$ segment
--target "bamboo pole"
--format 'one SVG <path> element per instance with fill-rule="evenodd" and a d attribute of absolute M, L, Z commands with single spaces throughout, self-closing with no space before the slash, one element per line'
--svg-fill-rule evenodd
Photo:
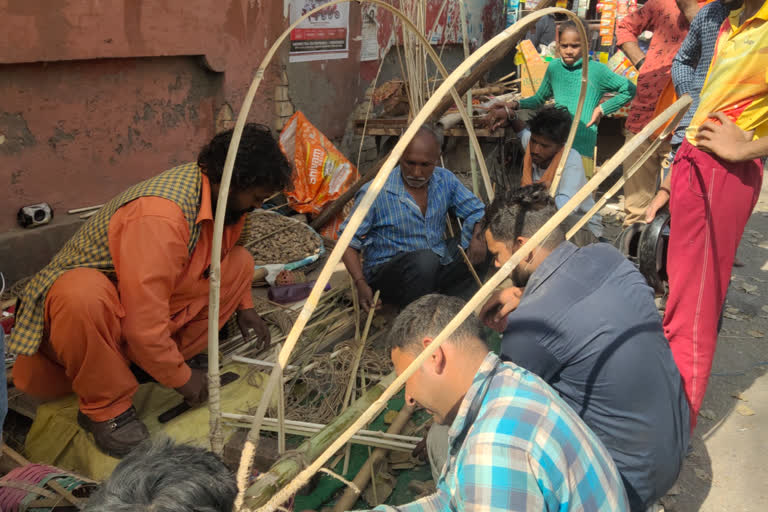
<path fill-rule="evenodd" d="M 356 330 L 356 340 L 359 344 L 351 369 L 349 382 L 342 401 L 342 410 L 346 409 L 353 397 L 359 364 L 362 357 L 370 328 L 375 311 L 375 306 L 378 302 L 380 294 L 380 290 L 376 290 L 373 299 L 373 306 L 369 309 L 365 326 L 361 337 L 357 337 L 358 332 Z M 347 475 L 351 451 L 351 445 L 347 444 L 345 451 L 344 461 L 342 473 Z M 356 298 L 356 289 L 353 294 Z M 359 321 L 357 325 L 359 328 Z"/>
<path fill-rule="evenodd" d="M 296 475 L 306 465 L 306 461 L 314 460 L 338 435 L 340 431 L 348 427 L 357 417 L 361 411 L 380 396 L 388 385 L 394 380 L 394 372 L 380 383 L 374 386 L 362 397 L 320 432 L 300 445 L 296 450 L 292 450 L 273 465 L 268 472 L 261 474 L 248 491 L 248 499 L 250 506 L 258 506 L 268 501 L 270 497 Z M 236 503 L 235 510 L 240 509 Z"/>
<path fill-rule="evenodd" d="M 103 204 L 98 204 L 100 205 L 95 205 L 91 206 L 78 208 L 67 210 L 68 215 L 69 214 L 74 214 L 86 212 L 93 210 L 97 210 L 103 207 L 105 205 Z"/>
<path fill-rule="evenodd" d="M 470 54 L 469 48 L 467 23 L 466 14 L 466 9 L 464 0 L 459 0 L 460 15 L 460 19 L 462 34 L 462 40 L 464 55 L 464 59 L 468 58 Z M 477 172 L 477 164 L 475 161 L 474 147 L 470 144 L 469 158 L 473 193 L 477 196 L 479 196 L 479 188 Z M 473 112 L 472 101 L 472 89 L 469 89 L 466 94 L 467 98 L 467 111 L 471 116 Z"/>
<path fill-rule="evenodd" d="M 296 26 L 322 9 L 351 0 L 334 0 L 314 9 L 299 18 L 281 34 L 267 53 L 246 95 L 234 129 L 223 172 L 216 210 L 211 258 L 208 337 L 209 367 L 209 380 L 210 435 L 212 449 L 219 454 L 223 448 L 223 435 L 220 424 L 221 419 L 218 359 L 218 320 L 220 281 L 220 263 L 224 216 L 233 166 L 243 129 L 257 90 L 263 78 L 266 68 L 282 43 Z M 361 200 L 361 205 L 352 216 L 345 230 L 330 255 L 302 310 L 299 314 L 281 352 L 278 364 L 285 365 L 325 286 L 348 244 L 379 191 L 416 131 L 428 117 L 422 116 L 417 125 L 410 125 Z M 253 428 L 247 438 L 242 454 L 238 477 L 239 485 L 247 480 L 258 440 L 260 419 L 264 417 L 267 406 L 279 383 L 278 372 L 273 370 L 268 381 L 261 401 L 256 412 Z M 423 40 L 425 49 L 446 79 L 437 92 L 437 99 L 428 101 L 433 110 L 439 99 L 450 93 L 462 115 L 470 137 L 478 155 L 483 155 L 470 118 L 463 109 L 461 99 L 453 87 L 457 79 L 451 80 L 435 51 L 427 42 Z M 399 18 L 404 25 L 417 34 L 413 24 L 398 10 L 381 0 L 365 0 L 389 11 Z M 489 198 L 493 199 L 493 191 L 483 158 L 481 169 Z M 463 74 L 479 61 L 480 57 L 466 61 L 459 68 Z M 542 16 L 541 12 L 528 17 L 522 28 Z M 561 11 L 575 17 L 568 10 L 558 9 L 546 13 Z M 242 487 L 236 503 L 241 504 Z M 425 36 L 418 34 L 422 41 Z"/>
<path fill-rule="evenodd" d="M 685 95 L 648 124 L 638 135 L 629 141 L 610 159 L 602 166 L 600 171 L 588 182 L 507 260 L 504 264 L 486 283 L 434 339 L 395 380 L 376 401 L 307 468 L 302 471 L 288 485 L 273 496 L 267 504 L 260 508 L 260 512 L 273 512 L 278 505 L 297 492 L 333 454 L 343 446 L 355 431 L 373 419 L 376 415 L 418 369 L 448 338 L 473 311 L 480 307 L 487 298 L 508 276 L 517 265 L 550 236 L 552 231 L 564 221 L 618 166 L 625 158 L 639 147 L 642 142 L 676 114 L 690 104 L 691 100 L 689 96 Z M 539 17 L 555 12 L 564 12 L 570 17 L 577 18 L 571 13 L 562 9 L 546 9 L 525 18 L 529 23 Z M 474 58 L 487 46 L 521 28 L 518 22 L 488 43 L 472 56 Z M 434 107 L 431 98 L 420 115 L 428 115 Z M 461 65 L 449 78 L 444 85 L 448 85 L 461 70 Z M 416 132 L 416 121 L 409 130 L 411 136 Z M 400 149 L 396 146 L 393 153 Z"/>
<path fill-rule="evenodd" d="M 277 411 L 278 417 L 278 421 L 277 425 L 278 429 L 278 454 L 283 455 L 286 449 L 285 414 L 285 401 L 284 386 L 278 386 L 278 406 Z M 276 359 L 279 355 L 281 346 L 279 343 L 275 348 Z M 282 368 L 278 365 L 277 367 L 281 381 L 283 376 Z"/>
<path fill-rule="evenodd" d="M 567 232 L 566 237 L 568 240 L 578 232 L 592 217 L 595 214 L 620 190 L 624 183 L 636 173 L 639 169 L 656 150 L 666 138 L 677 126 L 688 110 L 690 103 L 682 108 L 664 129 L 662 133 L 656 138 L 646 150 L 622 176 L 593 206 L 588 212 L 584 214 L 574 226 Z"/>
<path fill-rule="evenodd" d="M 382 448 L 376 448 L 370 456 L 368 461 L 364 464 L 353 481 L 358 489 L 356 492 L 353 488 L 348 488 L 334 506 L 333 512 L 344 512 L 351 509 L 371 479 L 373 467 L 387 454 L 387 450 Z M 387 434 L 396 434 L 401 431 L 410 418 L 414 410 L 413 406 L 406 403 L 400 411 L 393 422 L 387 430 Z"/>

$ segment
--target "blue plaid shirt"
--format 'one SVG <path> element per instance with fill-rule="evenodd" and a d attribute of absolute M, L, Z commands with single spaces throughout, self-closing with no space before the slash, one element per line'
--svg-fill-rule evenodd
<path fill-rule="evenodd" d="M 577 415 L 551 388 L 535 375 L 513 364 L 503 363 L 494 353 L 489 353 L 481 365 L 449 431 L 449 457 L 438 481 L 436 493 L 406 505 L 395 507 L 381 505 L 374 510 L 411 512 L 454 511 L 593 511 L 618 512 L 629 510 L 622 481 L 610 456 L 602 444 Z M 478 411 L 473 422 L 467 413 L 474 408 Z"/>
<path fill-rule="evenodd" d="M 364 273 L 368 278 L 372 268 L 386 262 L 399 253 L 430 249 L 440 256 L 443 264 L 451 262 L 444 235 L 446 228 L 446 215 L 451 208 L 463 222 L 460 244 L 466 249 L 471 239 L 474 226 L 484 215 L 484 204 L 465 187 L 451 171 L 440 167 L 435 168 L 428 184 L 428 202 L 425 216 L 403 184 L 399 165 L 390 175 L 350 243 L 350 247 L 362 252 L 364 259 Z M 358 206 L 361 198 L 369 188 L 370 183 L 363 186 L 356 195 L 354 209 Z M 347 224 L 346 219 L 338 232 L 343 231 Z"/>
<path fill-rule="evenodd" d="M 698 107 L 700 93 L 705 81 L 713 55 L 720 27 L 730 12 L 719 0 L 706 5 L 701 8 L 691 23 L 689 31 L 673 61 L 671 71 L 671 75 L 678 96 L 687 93 L 691 95 L 693 101 L 677 128 L 671 140 L 671 144 L 681 144 L 685 136 L 685 130 L 689 125 Z"/>

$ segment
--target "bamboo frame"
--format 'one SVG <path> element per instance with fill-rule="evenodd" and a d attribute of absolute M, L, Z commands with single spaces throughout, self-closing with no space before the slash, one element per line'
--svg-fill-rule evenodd
<path fill-rule="evenodd" d="M 557 8 L 547 8 L 531 14 L 505 30 L 481 47 L 448 76 L 403 135 L 371 184 L 330 255 L 303 309 L 300 313 L 286 341 L 278 363 L 283 366 L 317 303 L 321 292 L 351 239 L 398 160 L 420 127 L 447 94 L 451 93 L 456 82 L 496 46 L 517 35 L 540 18 L 549 14 L 560 13 L 578 21 L 577 16 L 569 11 Z M 535 235 L 481 288 L 472 300 L 423 353 L 406 369 L 374 404 L 340 437 L 316 460 L 299 474 L 297 478 L 279 492 L 265 505 L 264 510 L 271 511 L 302 486 L 337 450 L 341 448 L 353 433 L 371 420 L 376 413 L 416 370 L 426 357 L 432 354 L 447 337 L 446 332 L 451 333 L 511 271 L 545 236 L 542 232 L 549 232 L 580 204 L 579 197 L 591 193 L 600 183 L 594 179 L 577 194 Z M 255 416 L 254 428 L 256 432 L 277 383 L 273 370 Z M 255 436 L 253 430 L 249 435 L 244 448 L 239 474 L 247 475 L 250 470 L 250 461 L 255 450 Z M 586 82 L 586 65 L 582 73 L 582 90 L 577 108 L 579 117 L 583 105 Z M 576 131 L 573 124 L 565 149 L 569 149 Z M 586 34 L 581 26 L 582 44 L 586 45 Z M 231 166 L 225 168 L 225 176 L 231 173 Z M 228 157 L 237 150 L 231 145 Z M 607 175 L 610 168 L 606 167 L 601 173 Z M 558 167 L 565 166 L 563 160 Z"/>
<path fill-rule="evenodd" d="M 672 122 L 667 125 L 659 136 L 651 144 L 646 150 L 622 176 L 593 206 L 588 212 L 584 214 L 574 226 L 567 232 L 566 239 L 569 240 L 585 225 L 589 222 L 593 215 L 600 211 L 605 204 L 619 191 L 626 181 L 634 175 L 645 162 L 656 150 L 666 138 L 676 127 L 682 119 L 689 108 L 687 107 L 677 113 Z M 595 148 L 595 163 L 596 159 L 597 148 Z"/>
<path fill-rule="evenodd" d="M 549 236 L 551 232 L 591 194 L 613 171 L 625 158 L 639 147 L 642 142 L 682 110 L 688 107 L 691 101 L 690 96 L 685 95 L 650 122 L 638 135 L 629 141 L 610 159 L 603 165 L 598 173 L 547 221 L 543 227 L 539 230 L 517 250 L 434 339 L 430 345 L 408 366 L 382 394 L 345 432 L 338 436 L 314 462 L 300 473 L 293 481 L 273 496 L 267 504 L 260 508 L 260 512 L 271 512 L 281 503 L 300 489 L 333 454 L 344 445 L 354 432 L 373 419 L 393 396 L 418 369 L 424 361 L 434 353 L 475 309 L 479 307 L 495 288 L 503 282 L 515 267 Z M 516 24 L 489 42 L 473 56 L 498 39 L 502 38 L 518 25 Z M 435 104 L 430 101 L 419 115 L 428 114 Z M 564 12 L 562 9 L 546 9 L 537 14 L 544 15 L 554 12 Z M 409 129 L 411 136 L 415 133 L 418 123 L 414 122 Z M 455 79 L 455 71 L 445 85 L 449 86 L 451 79 Z M 568 11 L 569 16 L 576 17 Z"/>
<path fill-rule="evenodd" d="M 297 25 L 321 9 L 353 0 L 334 0 L 316 8 L 302 16 L 281 34 L 265 56 L 245 97 L 234 128 L 223 171 L 214 222 L 214 234 L 211 253 L 208 336 L 210 442 L 213 451 L 220 454 L 223 450 L 223 432 L 221 428 L 218 339 L 218 322 L 220 291 L 220 263 L 224 216 L 235 158 L 244 126 L 258 88 L 264 76 L 265 71 L 281 44 Z M 374 198 L 417 130 L 428 117 L 422 115 L 418 123 L 412 124 L 406 131 L 374 180 L 329 258 L 303 309 L 298 316 L 281 352 L 278 363 L 281 367 L 285 365 L 320 296 L 354 231 L 358 228 L 364 214 L 368 211 Z M 249 473 L 259 433 L 259 422 L 264 416 L 270 399 L 280 381 L 277 370 L 273 369 L 257 411 L 253 428 L 247 438 L 242 455 L 238 481 L 241 485 Z M 427 52 L 446 79 L 437 91 L 438 99 L 428 101 L 433 110 L 441 98 L 451 94 L 464 121 L 477 155 L 482 154 L 469 114 L 463 110 L 461 99 L 453 87 L 457 79 L 452 80 L 435 52 L 423 35 L 418 34 Z M 398 10 L 381 0 L 365 0 L 391 12 L 411 31 L 418 33 L 413 24 Z M 562 12 L 575 18 L 573 14 L 563 9 L 539 11 L 522 24 L 518 32 L 543 15 L 555 12 Z M 483 177 L 488 197 L 493 200 L 493 190 L 484 160 L 480 158 Z M 462 75 L 481 59 L 485 52 L 459 66 Z"/>

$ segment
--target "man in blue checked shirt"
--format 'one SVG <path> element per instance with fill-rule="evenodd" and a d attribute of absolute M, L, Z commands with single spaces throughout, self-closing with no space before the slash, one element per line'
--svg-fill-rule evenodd
<path fill-rule="evenodd" d="M 447 214 L 451 211 L 463 221 L 459 244 L 466 249 L 469 259 L 481 275 L 487 266 L 485 241 L 479 233 L 479 221 L 484 215 L 484 204 L 462 184 L 451 171 L 436 166 L 440 156 L 440 139 L 430 128 L 422 127 L 404 152 L 399 165 L 392 172 L 354 236 L 343 256 L 343 262 L 355 282 L 362 307 L 367 311 L 373 304 L 374 289 L 379 290 L 382 301 L 402 308 L 420 296 L 437 291 L 453 295 L 475 292 L 477 287 L 463 258 L 457 255 L 458 249 L 452 240 L 445 240 Z M 355 200 L 355 208 L 369 188 L 367 183 L 358 193 Z M 346 228 L 346 220 L 339 230 Z"/>
<path fill-rule="evenodd" d="M 628 510 L 624 488 L 613 461 L 602 444 L 571 408 L 545 383 L 535 375 L 511 363 L 504 363 L 490 351 L 481 337 L 481 324 L 472 314 L 436 351 L 406 383 L 405 394 L 407 402 L 419 404 L 433 414 L 436 423 L 450 425 L 448 458 L 439 477 L 435 493 L 412 503 L 396 507 L 380 506 L 375 510 L 426 511 L 605 511 L 618 512 Z M 465 304 L 461 299 L 431 293 L 417 300 L 403 310 L 394 322 L 390 335 L 391 355 L 396 372 L 401 373 L 455 316 Z"/>

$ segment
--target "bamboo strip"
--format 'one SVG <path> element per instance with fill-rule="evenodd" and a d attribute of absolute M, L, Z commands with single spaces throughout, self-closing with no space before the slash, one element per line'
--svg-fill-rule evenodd
<path fill-rule="evenodd" d="M 72 209 L 68 210 L 66 214 L 74 214 L 86 212 L 93 210 L 97 210 L 103 207 L 105 205 L 103 204 L 98 204 L 100 205 L 95 205 L 91 206 Z"/>
<path fill-rule="evenodd" d="M 356 433 L 362 437 L 373 438 L 387 441 L 399 441 L 404 443 L 417 444 L 424 438 L 417 436 L 411 436 L 380 431 L 376 431 L 361 429 Z M 329 426 L 325 424 L 291 420 L 285 420 L 286 426 L 299 428 L 308 431 L 319 431 Z M 222 413 L 222 418 L 244 422 L 249 422 L 253 419 L 252 415 L 237 414 L 229 413 Z M 270 425 L 277 428 L 277 418 L 264 417 L 265 425 Z"/>
<path fill-rule="evenodd" d="M 595 214 L 618 192 L 626 181 L 633 176 L 668 136 L 677 126 L 688 110 L 689 105 L 678 112 L 670 123 L 665 127 L 663 131 L 651 144 L 646 150 L 634 163 L 628 170 L 626 170 L 613 186 L 598 200 L 588 212 L 584 214 L 574 226 L 567 232 L 566 237 L 568 240 L 576 234 L 592 217 Z"/>
<path fill-rule="evenodd" d="M 342 411 L 346 409 L 352 398 L 355 386 L 359 365 L 365 346 L 372 320 L 376 310 L 375 306 L 378 302 L 380 294 L 380 290 L 376 290 L 373 299 L 373 306 L 369 309 L 366 323 L 362 335 L 358 341 L 359 345 L 351 368 L 349 382 L 342 401 Z M 346 447 L 342 474 L 347 474 L 349 461 L 351 452 L 351 447 L 348 443 Z"/>
<path fill-rule="evenodd" d="M 515 267 L 547 238 L 553 230 L 575 210 L 618 166 L 630 154 L 637 149 L 644 140 L 658 129 L 678 112 L 690 104 L 691 98 L 685 95 L 644 127 L 638 135 L 629 141 L 610 159 L 602 166 L 600 171 L 546 222 L 544 226 L 539 230 L 516 251 L 433 340 L 395 380 L 382 394 L 344 433 L 340 434 L 312 464 L 301 472 L 286 486 L 273 496 L 267 504 L 260 508 L 260 512 L 271 512 L 281 503 L 300 489 L 308 480 L 334 453 L 340 449 L 356 430 L 372 420 L 393 396 L 418 369 L 448 338 L 473 311 L 482 305 L 483 301 L 503 282 Z M 579 19 L 569 11 L 555 8 L 542 10 L 530 15 L 524 19 L 527 23 L 521 25 L 520 21 L 497 36 L 473 54 L 472 59 L 481 57 L 489 50 L 483 51 L 488 46 L 494 46 L 540 17 L 552 13 L 563 13 L 570 17 Z M 437 93 L 428 103 L 420 114 L 426 116 L 430 114 L 436 103 L 431 100 L 440 98 Z M 444 86 L 455 80 L 466 60 L 449 78 Z M 406 134 L 411 136 L 415 133 L 418 123 L 415 122 Z M 393 153 L 402 148 L 395 146 Z M 404 136 L 402 142 L 408 140 L 408 136 Z"/>
<path fill-rule="evenodd" d="M 462 32 L 462 42 L 464 54 L 464 59 L 468 58 L 470 54 L 469 47 L 465 2 L 460 0 L 459 4 L 461 28 Z M 474 147 L 470 146 L 469 158 L 473 193 L 477 196 L 479 196 L 479 187 L 477 173 L 477 164 L 475 160 Z M 467 111 L 470 116 L 473 114 L 472 99 L 472 88 L 467 91 L 466 97 Z"/>
<path fill-rule="evenodd" d="M 355 434 L 350 439 L 348 443 L 401 452 L 411 452 L 418 445 L 414 443 L 385 439 Z M 313 428 L 285 424 L 285 428 L 286 434 L 296 435 L 307 438 L 311 438 L 321 431 Z M 261 427 L 261 431 L 266 432 L 278 432 L 279 428 L 276 420 L 273 422 L 265 422 Z M 228 419 L 223 416 L 223 420 L 229 426 L 236 428 L 248 428 L 249 424 Z"/>
<path fill-rule="evenodd" d="M 218 369 L 218 318 L 220 287 L 220 263 L 224 216 L 233 166 L 243 129 L 257 90 L 263 78 L 265 71 L 281 44 L 296 26 L 322 9 L 351 0 L 333 0 L 308 12 L 299 18 L 279 36 L 264 58 L 244 99 L 234 130 L 224 167 L 217 205 L 214 235 L 211 252 L 211 278 L 210 282 L 208 339 L 209 345 L 209 367 L 216 375 L 209 375 L 210 436 L 212 449 L 220 453 L 223 447 L 223 436 L 220 425 L 220 395 Z M 312 312 L 316 306 L 321 292 L 347 246 L 352 235 L 369 209 L 373 200 L 404 150 L 403 140 L 410 141 L 418 126 L 412 126 L 406 132 L 407 136 L 396 145 L 397 151 L 392 152 L 362 200 L 351 220 L 358 219 L 348 225 L 330 255 L 316 284 L 297 318 L 281 353 L 278 363 L 284 366 Z M 274 369 L 268 381 L 260 404 L 257 410 L 252 432 L 248 436 L 242 455 L 238 482 L 242 483 L 250 472 L 259 432 L 259 420 L 263 418 L 270 399 L 280 381 Z M 464 119 L 469 135 L 478 155 L 482 154 L 471 120 L 462 107 L 461 99 L 453 88 L 456 80 L 451 81 L 447 79 L 438 90 L 441 98 L 450 93 Z M 381 0 L 365 0 L 391 12 L 413 31 L 417 32 L 413 24 L 398 10 Z M 445 77 L 450 77 L 432 47 L 425 40 L 424 48 Z M 493 198 L 493 191 L 483 158 L 481 168 L 489 197 Z M 463 73 L 479 60 L 464 65 Z M 236 504 L 242 503 L 242 488 Z M 421 117 L 419 127 L 427 118 Z"/>
<path fill-rule="evenodd" d="M 278 451 L 279 455 L 284 455 L 286 447 L 285 428 L 285 401 L 284 386 L 278 386 L 278 407 L 277 411 L 278 417 Z M 278 357 L 282 346 L 279 343 L 275 348 L 276 359 Z M 278 364 L 279 377 L 282 379 L 283 375 L 282 369 Z"/>

